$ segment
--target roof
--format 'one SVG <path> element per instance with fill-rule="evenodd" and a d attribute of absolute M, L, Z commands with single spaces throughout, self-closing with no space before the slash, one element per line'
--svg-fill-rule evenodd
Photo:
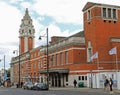
<path fill-rule="evenodd" d="M 54 44 L 59 43 L 59 41 L 67 40 L 68 39 L 72 37 L 84 37 L 84 31 L 81 31 L 68 37 L 66 37 L 53 43 Z"/>
<path fill-rule="evenodd" d="M 82 10 L 83 12 L 88 9 L 96 5 L 103 6 L 112 7 L 116 8 L 120 8 L 120 6 L 112 5 L 100 3 L 89 2 L 88 1 Z"/>
<path fill-rule="evenodd" d="M 77 33 L 70 36 L 71 37 L 84 37 L 84 31 L 81 31 Z"/>

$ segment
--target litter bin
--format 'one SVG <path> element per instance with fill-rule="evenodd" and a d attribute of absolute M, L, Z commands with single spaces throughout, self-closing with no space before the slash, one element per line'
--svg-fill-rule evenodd
<path fill-rule="evenodd" d="M 84 87 L 84 82 L 79 82 L 78 85 L 78 87 Z"/>

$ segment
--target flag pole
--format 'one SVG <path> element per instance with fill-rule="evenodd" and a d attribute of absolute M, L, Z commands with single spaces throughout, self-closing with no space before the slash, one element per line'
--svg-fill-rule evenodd
<path fill-rule="evenodd" d="M 98 73 L 98 77 L 100 80 L 100 75 L 99 64 L 99 56 L 97 59 L 97 67 Z M 96 89 L 98 85 L 96 83 Z M 99 83 L 100 83 L 100 82 L 99 81 Z"/>
<path fill-rule="evenodd" d="M 118 77 L 117 78 L 118 67 L 117 56 L 117 46 L 116 49 L 116 74 L 117 86 L 118 88 L 118 79 L 117 81 Z"/>
<path fill-rule="evenodd" d="M 98 74 L 99 72 L 99 59 L 97 57 L 97 62 Z"/>
<path fill-rule="evenodd" d="M 116 70 L 118 73 L 118 67 L 117 56 L 117 47 L 116 49 Z"/>
<path fill-rule="evenodd" d="M 110 56 L 111 55 L 115 54 L 116 59 L 115 60 L 115 66 L 116 78 L 116 82 L 117 80 L 117 77 L 118 67 L 117 54 L 117 47 L 112 48 L 109 52 Z M 118 86 L 118 82 L 117 82 L 117 86 Z"/>
<path fill-rule="evenodd" d="M 100 78 L 99 69 L 99 59 L 98 55 L 99 57 L 98 52 L 96 52 L 92 57 L 92 59 L 96 58 L 97 60 L 96 64 L 97 62 L 97 66 L 96 70 L 98 74 L 99 79 Z M 96 89 L 98 87 L 97 80 L 96 78 Z"/>

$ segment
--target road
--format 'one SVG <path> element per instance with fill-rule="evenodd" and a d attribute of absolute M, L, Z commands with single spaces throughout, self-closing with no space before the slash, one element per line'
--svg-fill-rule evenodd
<path fill-rule="evenodd" d="M 105 92 L 101 89 L 74 89 L 76 88 L 70 89 L 61 89 L 57 88 L 56 90 L 56 88 L 52 89 L 51 89 L 48 91 L 38 91 L 28 90 L 24 90 L 20 88 L 0 88 L 0 95 L 110 95 L 109 92 Z M 112 95 L 120 95 L 120 94 L 115 93 Z"/>

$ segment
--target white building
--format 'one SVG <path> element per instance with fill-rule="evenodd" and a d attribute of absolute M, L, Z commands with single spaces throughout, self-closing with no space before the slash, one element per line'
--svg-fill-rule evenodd
<path fill-rule="evenodd" d="M 4 69 L 1 69 L 0 72 L 0 82 L 2 83 L 4 80 Z"/>

